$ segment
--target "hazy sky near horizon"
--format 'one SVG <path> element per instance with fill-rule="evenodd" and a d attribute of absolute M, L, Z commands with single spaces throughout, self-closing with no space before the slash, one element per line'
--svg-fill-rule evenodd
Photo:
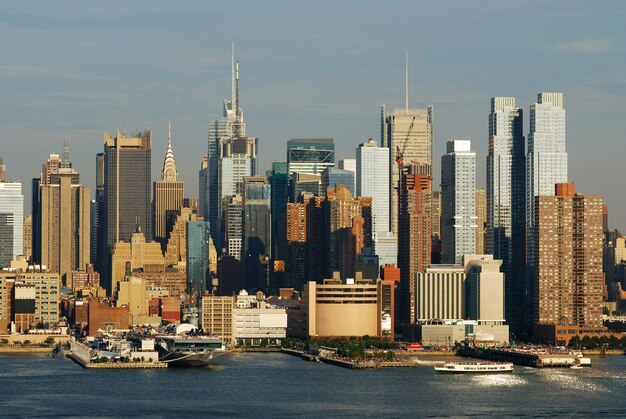
<path fill-rule="evenodd" d="M 248 135 L 259 137 L 259 173 L 263 173 L 274 160 L 284 160 L 287 139 L 302 137 L 335 137 L 338 157 L 354 157 L 357 145 L 370 137 L 379 138 L 379 111 L 384 102 L 389 110 L 404 106 L 404 52 L 409 51 L 410 106 L 434 105 L 436 185 L 439 178 L 441 156 L 449 139 L 471 139 L 478 156 L 478 185 L 485 186 L 485 159 L 488 144 L 487 121 L 491 96 L 515 96 L 524 113 L 524 134 L 528 133 L 528 109 L 540 91 L 563 91 L 567 116 L 567 146 L 569 154 L 569 176 L 580 192 L 603 195 L 609 205 L 610 225 L 626 231 L 626 197 L 619 172 L 626 154 L 626 2 L 617 1 L 480 1 L 397 1 L 219 2 L 123 1 L 93 2 L 71 1 L 0 2 L 0 154 L 6 159 L 9 180 L 22 180 L 25 198 L 25 214 L 30 213 L 30 179 L 38 175 L 50 152 L 61 153 L 64 136 L 69 138 L 71 159 L 84 183 L 94 187 L 96 153 L 102 152 L 103 131 L 153 129 L 152 180 L 159 178 L 166 146 L 168 121 L 172 124 L 173 145 L 180 178 L 185 181 L 186 196 L 196 196 L 201 155 L 206 154 L 208 121 L 221 117 L 223 99 L 230 97 L 230 47 L 234 41 L 240 66 L 240 96 Z"/>

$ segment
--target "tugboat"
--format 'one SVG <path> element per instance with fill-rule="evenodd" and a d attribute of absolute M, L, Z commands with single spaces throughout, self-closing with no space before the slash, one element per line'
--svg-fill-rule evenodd
<path fill-rule="evenodd" d="M 176 326 L 175 331 L 171 334 L 156 335 L 157 348 L 159 355 L 159 360 L 168 364 L 174 367 L 200 367 L 207 366 L 212 359 L 216 356 L 225 353 L 220 337 L 202 335 L 195 333 L 198 329 L 190 324 L 181 324 Z"/>

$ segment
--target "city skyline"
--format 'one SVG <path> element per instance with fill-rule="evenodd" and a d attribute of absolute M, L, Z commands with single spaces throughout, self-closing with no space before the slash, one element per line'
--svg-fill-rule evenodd
<path fill-rule="evenodd" d="M 197 173 L 206 144 L 208 122 L 220 118 L 223 98 L 230 96 L 230 44 L 234 40 L 240 68 L 241 107 L 246 109 L 246 123 L 260 142 L 258 173 L 264 173 L 273 160 L 283 159 L 288 138 L 333 137 L 337 143 L 337 158 L 352 157 L 356 146 L 371 137 L 379 138 L 379 108 L 384 103 L 389 111 L 404 105 L 404 52 L 409 56 L 409 107 L 434 106 L 434 156 L 442 156 L 446 140 L 470 138 L 477 152 L 477 186 L 485 186 L 485 158 L 489 138 L 484 121 L 489 112 L 489 98 L 499 95 L 516 96 L 518 106 L 525 111 L 523 135 L 529 135 L 528 110 L 539 91 L 563 91 L 568 115 L 569 180 L 576 181 L 581 192 L 602 194 L 608 202 L 610 226 L 625 229 L 626 215 L 618 214 L 626 199 L 613 191 L 616 185 L 607 181 L 625 147 L 618 141 L 625 127 L 618 111 L 626 102 L 620 42 L 624 37 L 619 28 L 624 7 L 590 6 L 582 2 L 555 2 L 537 11 L 532 2 L 514 7 L 495 3 L 468 21 L 463 11 L 470 5 L 450 2 L 425 7 L 409 4 L 388 11 L 399 24 L 374 27 L 379 6 L 356 8 L 349 4 L 334 5 L 335 16 L 322 15 L 320 4 L 295 8 L 249 4 L 217 12 L 202 4 L 190 4 L 187 11 L 159 2 L 146 14 L 136 6 L 115 7 L 108 13 L 86 5 L 76 8 L 41 4 L 38 8 L 19 5 L 4 6 L 2 22 L 3 51 L 8 58 L 0 68 L 4 83 L 2 142 L 19 142 L 23 147 L 2 148 L 9 181 L 20 180 L 25 186 L 49 153 L 61 150 L 62 138 L 68 136 L 76 166 L 85 184 L 95 190 L 94 155 L 100 150 L 103 131 L 153 129 L 155 150 L 166 148 L 168 120 L 172 122 L 178 160 L 182 161 L 180 176 L 189 191 L 197 191 Z M 477 28 L 489 18 L 492 33 L 525 33 L 524 37 L 498 38 L 486 48 L 490 33 Z M 235 12 L 253 27 L 224 31 L 222 26 L 232 24 Z M 453 27 L 472 24 L 464 43 L 448 33 Z M 341 24 L 347 18 L 365 23 L 363 32 Z M 325 24 L 326 31 L 321 35 L 315 25 L 302 22 L 317 19 Z M 439 189 L 438 164 L 435 158 L 433 189 Z M 497 62 L 478 64 L 491 56 L 493 48 L 499 53 Z M 465 72 L 449 63 L 466 63 Z M 158 166 L 153 167 L 152 180 L 158 179 Z M 440 27 L 429 22 L 423 15 L 428 14 Z M 263 30 L 264 37 L 257 37 L 253 31 Z M 30 208 L 27 186 L 25 208 Z M 417 21 L 408 26 L 409 15 Z M 592 18 L 594 25 L 581 24 Z M 80 29 L 81 39 L 73 36 Z M 524 30 L 532 23 L 533 31 Z"/>

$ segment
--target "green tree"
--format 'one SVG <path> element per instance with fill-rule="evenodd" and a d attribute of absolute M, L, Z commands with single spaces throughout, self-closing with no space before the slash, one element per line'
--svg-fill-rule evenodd
<path fill-rule="evenodd" d="M 571 348 L 576 348 L 580 346 L 581 342 L 581 339 L 577 334 L 570 339 L 568 346 Z"/>

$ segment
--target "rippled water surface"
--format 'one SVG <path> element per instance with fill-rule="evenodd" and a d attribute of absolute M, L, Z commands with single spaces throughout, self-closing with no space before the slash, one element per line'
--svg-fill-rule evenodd
<path fill-rule="evenodd" d="M 306 362 L 287 354 L 228 354 L 218 359 L 218 364 L 202 369 L 130 370 L 86 370 L 69 360 L 52 358 L 42 355 L 0 355 L 0 416 L 108 416 L 193 417 L 201 416 L 242 417 L 482 417 L 522 416 L 543 417 L 626 417 L 626 356 L 616 356 L 605 359 L 593 358 L 594 367 L 581 370 L 516 368 L 514 374 L 494 375 L 435 375 L 430 361 L 411 369 L 351 370 L 329 365 Z"/>

